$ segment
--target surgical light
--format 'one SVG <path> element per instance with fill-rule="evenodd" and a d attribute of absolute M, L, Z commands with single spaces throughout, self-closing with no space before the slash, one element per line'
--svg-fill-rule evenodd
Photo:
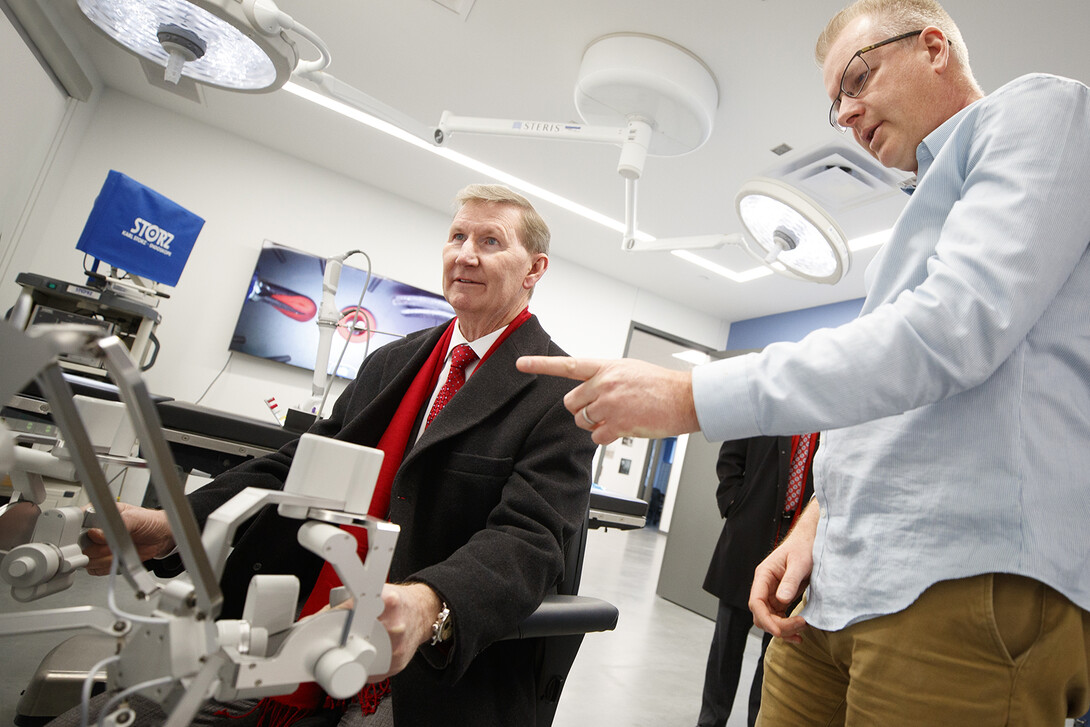
<path fill-rule="evenodd" d="M 846 273 L 850 265 L 850 253 L 845 236 L 839 225 L 810 198 L 791 186 L 771 178 L 755 178 L 746 182 L 736 197 L 737 212 L 756 250 L 756 256 L 775 269 L 777 264 L 782 265 L 786 273 L 804 280 L 823 283 L 835 283 Z"/>
<path fill-rule="evenodd" d="M 78 5 L 85 16 L 107 35 L 127 50 L 164 67 L 166 80 L 176 84 L 182 75 L 200 83 L 235 91 L 260 92 L 276 90 L 288 80 L 299 60 L 294 42 L 284 34 L 284 30 L 294 30 L 311 40 L 310 35 L 267 0 L 78 0 Z"/>

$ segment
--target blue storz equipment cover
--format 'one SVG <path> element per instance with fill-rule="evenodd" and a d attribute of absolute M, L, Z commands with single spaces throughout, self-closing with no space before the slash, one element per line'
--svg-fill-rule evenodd
<path fill-rule="evenodd" d="M 176 285 L 205 220 L 162 195 L 121 173 L 111 170 L 98 196 L 77 244 L 77 249 L 108 264 L 138 276 L 171 286 Z"/>

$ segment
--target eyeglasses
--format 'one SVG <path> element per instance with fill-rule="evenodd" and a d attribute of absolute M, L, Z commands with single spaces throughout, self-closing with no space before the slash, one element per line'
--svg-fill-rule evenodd
<path fill-rule="evenodd" d="M 863 54 L 888 44 L 919 35 L 923 33 L 922 29 L 901 34 L 868 46 L 857 51 L 848 62 L 842 75 L 838 95 L 831 105 L 829 113 L 829 121 L 833 128 L 843 132 L 848 131 L 847 127 L 841 125 L 838 120 L 842 97 L 856 98 L 862 91 L 869 77 L 870 68 L 863 57 Z"/>

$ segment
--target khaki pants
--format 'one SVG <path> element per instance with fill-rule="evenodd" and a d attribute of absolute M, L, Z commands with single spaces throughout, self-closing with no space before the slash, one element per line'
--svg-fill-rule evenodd
<path fill-rule="evenodd" d="M 943 727 L 1062 727 L 1065 718 L 1081 716 L 1090 704 L 1090 615 L 1054 590 L 1032 579 L 1004 574 L 990 574 L 934 584 L 905 611 L 864 621 L 832 633 L 808 628 L 798 646 L 775 638 L 767 651 L 761 711 L 756 727 L 913 725 Z"/>

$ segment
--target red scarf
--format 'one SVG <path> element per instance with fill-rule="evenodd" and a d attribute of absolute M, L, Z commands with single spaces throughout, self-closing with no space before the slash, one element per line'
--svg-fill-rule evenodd
<path fill-rule="evenodd" d="M 413 380 L 376 447 L 385 453 L 367 515 L 382 519 L 387 519 L 393 481 L 404 457 L 413 428 L 421 410 L 427 403 L 438 382 L 457 321 L 454 317 Z M 256 727 L 284 727 L 321 709 L 342 709 L 353 703 L 359 704 L 364 714 L 374 714 L 380 700 L 389 693 L 389 681 L 366 685 L 359 694 L 349 700 L 336 700 L 326 694 L 317 683 L 303 683 L 291 694 L 263 699 L 256 708 L 262 710 Z M 300 618 L 311 615 L 329 604 L 329 592 L 342 584 L 331 564 L 325 562 L 310 594 L 303 607 Z M 527 307 L 509 323 L 478 363 L 478 369 L 502 343 L 531 316 Z M 359 558 L 364 561 L 367 553 L 366 528 L 355 526 L 340 526 L 357 537 Z"/>

